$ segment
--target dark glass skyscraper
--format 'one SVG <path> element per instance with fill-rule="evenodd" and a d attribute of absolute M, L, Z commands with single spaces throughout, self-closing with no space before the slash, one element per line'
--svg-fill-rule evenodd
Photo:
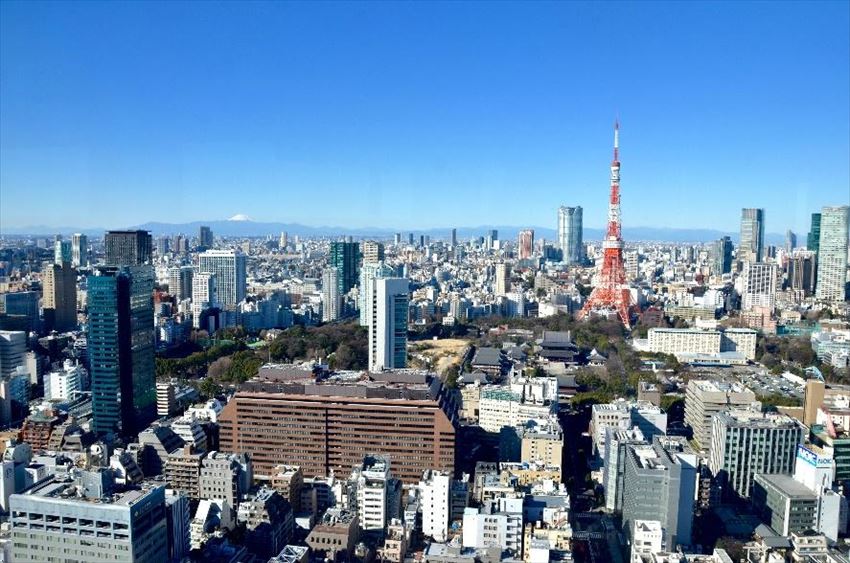
<path fill-rule="evenodd" d="M 819 249 L 820 234 L 821 228 L 821 223 L 822 213 L 811 213 L 811 226 L 807 238 L 807 249 L 817 253 Z"/>
<path fill-rule="evenodd" d="M 130 231 L 108 231 L 105 236 L 106 266 L 136 266 L 150 262 L 152 251 L 152 238 L 150 232 L 142 230 L 134 230 Z"/>
<path fill-rule="evenodd" d="M 119 268 L 104 268 L 88 278 L 88 351 L 90 360 L 93 408 L 93 431 L 100 433 L 116 432 L 125 435 L 132 435 L 144 428 L 156 417 L 153 305 L 154 272 L 149 265 Z"/>
<path fill-rule="evenodd" d="M 730 237 L 725 236 L 715 242 L 713 250 L 714 268 L 714 275 L 720 275 L 731 272 L 733 246 Z"/>
<path fill-rule="evenodd" d="M 330 249 L 329 266 L 334 267 L 338 269 L 338 278 L 339 295 L 344 296 L 358 282 L 360 258 L 359 244 L 355 242 L 348 242 L 336 241 L 331 243 Z"/>
<path fill-rule="evenodd" d="M 207 250 L 213 248 L 213 234 L 211 228 L 208 226 L 200 226 L 199 231 L 199 250 Z"/>

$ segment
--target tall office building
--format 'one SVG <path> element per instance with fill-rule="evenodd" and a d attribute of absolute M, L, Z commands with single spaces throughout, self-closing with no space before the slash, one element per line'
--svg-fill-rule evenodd
<path fill-rule="evenodd" d="M 157 255 L 161 257 L 166 255 L 170 253 L 171 247 L 171 239 L 167 236 L 159 236 L 155 241 L 155 248 Z"/>
<path fill-rule="evenodd" d="M 763 307 L 772 312 L 774 308 L 777 285 L 777 265 L 773 263 L 765 263 L 746 261 L 742 275 L 741 304 L 741 311 L 748 311 L 758 307 Z"/>
<path fill-rule="evenodd" d="M 756 395 L 747 388 L 740 384 L 705 380 L 692 380 L 687 383 L 685 405 L 685 423 L 693 430 L 693 438 L 699 448 L 705 451 L 709 449 L 711 442 L 713 418 L 720 413 L 728 410 L 732 407 L 746 407 L 756 400 Z"/>
<path fill-rule="evenodd" d="M 0 331 L 0 378 L 7 378 L 14 373 L 19 366 L 24 366 L 26 361 L 25 359 L 27 343 L 27 336 L 25 332 L 21 331 Z"/>
<path fill-rule="evenodd" d="M 820 234 L 822 215 L 821 213 L 811 213 L 811 224 L 809 232 L 807 236 L 807 250 L 813 251 L 817 253 L 819 249 Z"/>
<path fill-rule="evenodd" d="M 511 272 L 510 265 L 503 262 L 500 262 L 495 265 L 495 275 L 494 292 L 496 296 L 506 296 L 511 288 L 511 284 L 510 280 L 511 276 Z"/>
<path fill-rule="evenodd" d="M 329 261 L 329 266 L 337 268 L 338 272 L 338 278 L 339 294 L 342 296 L 346 295 L 357 283 L 359 274 L 360 258 L 359 244 L 354 242 L 333 241 L 330 246 Z"/>
<path fill-rule="evenodd" d="M 698 459 L 683 437 L 656 436 L 651 445 L 626 445 L 622 500 L 622 515 L 623 529 L 630 533 L 636 520 L 660 520 L 663 533 L 663 543 L 667 551 L 673 551 L 680 545 L 689 545 L 691 540 L 695 498 Z"/>
<path fill-rule="evenodd" d="M 149 265 L 119 268 L 103 268 L 88 278 L 88 331 L 87 338 L 92 391 L 93 429 L 99 433 L 117 432 L 126 435 L 134 435 L 156 417 L 156 395 L 155 386 L 153 297 L 154 273 Z"/>
<path fill-rule="evenodd" d="M 77 326 L 77 273 L 70 262 L 66 261 L 61 264 L 52 264 L 46 267 L 43 280 L 43 313 L 46 331 L 54 330 L 61 332 L 72 330 Z"/>
<path fill-rule="evenodd" d="M 786 232 L 785 247 L 785 252 L 789 254 L 796 248 L 797 242 L 797 236 L 792 230 L 788 229 Z"/>
<path fill-rule="evenodd" d="M 816 259 L 816 254 L 811 251 L 806 251 L 796 250 L 790 258 L 788 265 L 788 280 L 790 288 L 794 291 L 801 292 L 807 297 L 813 295 L 815 287 Z"/>
<path fill-rule="evenodd" d="M 88 241 L 86 234 L 76 233 L 72 235 L 72 257 L 71 261 L 73 266 L 77 268 L 87 267 L 89 263 Z"/>
<path fill-rule="evenodd" d="M 383 261 L 385 255 L 383 243 L 372 241 L 364 241 L 362 244 L 362 255 L 363 265 L 370 264 L 374 264 Z"/>
<path fill-rule="evenodd" d="M 744 261 L 757 262 L 761 262 L 763 258 L 764 238 L 764 209 L 756 208 L 742 208 L 740 242 L 738 255 L 738 259 Z"/>
<path fill-rule="evenodd" d="M 278 242 L 278 246 L 280 250 L 284 250 L 287 248 L 288 244 L 288 233 L 284 231 L 280 233 Z"/>
<path fill-rule="evenodd" d="M 209 226 L 199 226 L 199 250 L 208 250 L 213 248 L 213 232 Z"/>
<path fill-rule="evenodd" d="M 434 374 L 413 371 L 373 373 L 367 381 L 331 374 L 317 379 L 310 370 L 297 366 L 267 366 L 260 369 L 257 379 L 241 385 L 219 416 L 221 450 L 247 453 L 252 460 L 255 474 L 261 478 L 273 475 L 276 467 L 282 464 L 299 465 L 305 475 L 326 476 L 332 471 L 339 475 L 347 473 L 367 455 L 376 454 L 388 456 L 392 459 L 394 475 L 408 485 L 416 485 L 427 468 L 453 474 L 455 459 L 456 405 L 452 394 Z"/>
<path fill-rule="evenodd" d="M 338 278 L 339 274 L 338 269 L 334 267 L 329 267 L 324 270 L 322 278 L 322 318 L 323 322 L 330 322 L 338 320 L 341 315 L 342 302 L 339 290 Z"/>
<path fill-rule="evenodd" d="M 407 342 L 408 308 L 409 300 L 409 280 L 405 278 L 380 278 L 375 280 L 375 289 L 369 305 L 373 310 L 373 321 L 369 327 L 369 372 L 377 372 L 388 369 L 406 368 L 407 354 L 406 346 Z"/>
<path fill-rule="evenodd" d="M 732 262 L 733 245 L 730 237 L 725 236 L 715 242 L 712 249 L 713 267 L 713 271 L 714 275 L 721 275 L 731 272 Z"/>
<path fill-rule="evenodd" d="M 198 272 L 203 273 L 211 273 L 216 275 L 216 296 L 217 302 L 223 309 L 234 310 L 239 303 L 245 299 L 246 293 L 246 256 L 238 251 L 228 250 L 207 250 L 199 255 L 199 263 Z"/>
<path fill-rule="evenodd" d="M 377 263 L 364 263 L 360 273 L 360 285 L 358 298 L 359 314 L 359 325 L 366 327 L 370 327 L 373 320 L 374 309 L 371 306 L 375 293 L 375 279 L 395 277 L 395 270 L 382 262 Z"/>
<path fill-rule="evenodd" d="M 754 476 L 759 473 L 782 474 L 792 474 L 797 447 L 804 440 L 804 429 L 795 419 L 779 413 L 762 413 L 758 408 L 726 411 L 718 413 L 713 420 L 709 461 L 709 467 L 721 488 L 721 494 L 729 498 L 749 498 L 752 491 Z"/>
<path fill-rule="evenodd" d="M 452 248 L 456 247 L 457 245 L 457 229 L 452 227 L 451 232 L 451 236 L 450 240 Z"/>
<path fill-rule="evenodd" d="M 18 292 L 0 293 L 0 312 L 13 317 L 18 317 L 19 321 L 14 328 L 28 332 L 39 332 L 41 328 L 39 309 L 39 292 L 35 291 L 16 291 Z"/>
<path fill-rule="evenodd" d="M 520 230 L 518 234 L 518 256 L 520 260 L 528 259 L 532 258 L 534 245 L 534 231 L 530 229 Z"/>
<path fill-rule="evenodd" d="M 558 244 L 562 252 L 562 261 L 569 264 L 577 264 L 583 262 L 584 258 L 583 235 L 583 211 L 581 206 L 572 207 L 561 206 L 558 211 Z"/>
<path fill-rule="evenodd" d="M 12 532 L 12 553 L 14 561 L 77 561 L 84 562 L 107 561 L 122 563 L 168 561 L 168 541 L 166 520 L 164 486 L 160 485 L 113 494 L 114 479 L 109 472 L 84 471 L 77 475 L 75 480 L 64 480 L 58 477 L 49 477 L 24 492 L 10 496 L 10 517 Z"/>
<path fill-rule="evenodd" d="M 192 289 L 191 293 L 192 303 L 193 325 L 196 329 L 202 328 L 202 313 L 206 310 L 218 306 L 217 287 L 217 278 L 216 274 L 208 272 L 201 272 L 192 274 Z"/>
<path fill-rule="evenodd" d="M 64 263 L 72 263 L 72 241 L 63 240 L 58 237 L 54 244 L 54 263 L 60 265 Z"/>
<path fill-rule="evenodd" d="M 169 293 L 179 301 L 192 298 L 193 280 L 194 270 L 192 266 L 176 266 L 168 269 Z"/>
<path fill-rule="evenodd" d="M 131 230 L 127 231 L 107 231 L 105 237 L 106 265 L 119 267 L 124 266 L 135 266 L 150 263 L 152 251 L 152 237 L 150 232 L 142 230 Z"/>
<path fill-rule="evenodd" d="M 820 300 L 835 301 L 841 301 L 845 300 L 848 257 L 848 225 L 850 221 L 850 207 L 845 206 L 837 207 L 824 207 L 821 213 L 820 232 L 817 259 L 817 267 L 816 298 Z"/>

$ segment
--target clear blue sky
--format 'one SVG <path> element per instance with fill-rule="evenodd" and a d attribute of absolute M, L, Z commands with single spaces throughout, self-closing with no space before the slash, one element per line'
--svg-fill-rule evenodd
<path fill-rule="evenodd" d="M 165 3 L 4 2 L 0 2 L 0 226 L 5 232 L 24 225 L 119 227 L 154 220 L 169 222 L 220 219 L 241 212 L 256 220 L 326 225 L 414 228 L 489 224 L 554 226 L 557 205 L 583 205 L 587 226 L 604 225 L 614 116 L 621 118 L 623 223 L 632 226 L 707 227 L 737 231 L 741 207 L 766 207 L 768 232 L 807 231 L 810 212 L 824 205 L 850 202 L 850 2 L 483 3 Z"/>

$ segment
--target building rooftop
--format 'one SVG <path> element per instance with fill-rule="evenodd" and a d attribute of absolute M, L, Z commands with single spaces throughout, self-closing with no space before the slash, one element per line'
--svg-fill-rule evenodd
<path fill-rule="evenodd" d="M 731 410 L 718 413 L 716 417 L 731 426 L 742 426 L 764 428 L 792 428 L 798 425 L 796 420 L 786 415 L 778 413 L 763 413 L 758 410 L 752 409 L 731 409 Z"/>
<path fill-rule="evenodd" d="M 731 393 L 753 393 L 748 388 L 741 384 L 736 382 L 730 382 L 714 380 L 691 380 L 688 384 L 689 386 L 693 385 L 697 389 L 704 392 Z"/>
<path fill-rule="evenodd" d="M 472 361 L 472 365 L 485 365 L 497 367 L 501 367 L 502 361 L 502 357 L 501 350 L 494 348 L 489 348 L 485 347 L 477 349 Z"/>
<path fill-rule="evenodd" d="M 344 371 L 330 372 L 289 364 L 268 364 L 261 367 L 256 377 L 240 386 L 238 390 L 251 393 L 276 393 L 297 395 L 420 400 L 432 400 L 437 398 L 442 387 L 440 380 L 433 372 L 413 369 L 398 369 L 372 373 L 361 371 Z"/>
<path fill-rule="evenodd" d="M 799 482 L 789 475 L 781 474 L 758 474 L 757 478 L 762 480 L 779 490 L 784 494 L 794 499 L 812 499 L 816 498 L 816 494 L 806 486 Z"/>
<path fill-rule="evenodd" d="M 38 497 L 52 500 L 56 502 L 72 504 L 85 503 L 118 506 L 131 506 L 148 494 L 157 486 L 148 485 L 140 489 L 134 489 L 99 497 L 85 496 L 82 491 L 81 482 L 70 475 L 55 475 L 49 477 L 20 494 L 21 496 Z"/>

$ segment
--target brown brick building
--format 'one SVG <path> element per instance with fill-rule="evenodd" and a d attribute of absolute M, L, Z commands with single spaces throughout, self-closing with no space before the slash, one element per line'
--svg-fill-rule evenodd
<path fill-rule="evenodd" d="M 403 370 L 368 375 L 360 373 L 315 374 L 293 366 L 264 366 L 256 379 L 243 385 L 223 410 L 219 418 L 221 450 L 250 453 L 256 477 L 269 478 L 275 466 L 283 464 L 299 465 L 305 477 L 327 475 L 332 470 L 338 475 L 346 475 L 368 454 L 382 454 L 390 457 L 394 476 L 406 483 L 417 483 L 426 468 L 454 472 L 456 408 L 452 395 L 433 374 Z"/>

